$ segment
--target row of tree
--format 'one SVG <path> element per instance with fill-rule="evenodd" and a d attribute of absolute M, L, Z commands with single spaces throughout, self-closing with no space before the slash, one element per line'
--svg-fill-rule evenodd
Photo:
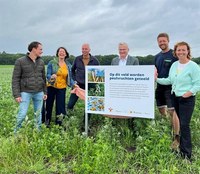
<path fill-rule="evenodd" d="M 16 60 L 17 59 L 25 55 L 25 54 L 18 53 L 16 54 L 11 54 L 3 52 L 1 53 L 0 54 L 0 65 L 14 65 L 14 64 Z M 110 65 L 113 58 L 117 56 L 118 55 L 96 55 L 96 56 L 99 61 L 101 65 Z M 152 65 L 154 61 L 154 56 L 152 55 L 149 55 L 145 56 L 136 56 L 139 60 L 140 65 Z M 47 63 L 55 57 L 53 56 L 42 56 L 43 61 L 44 59 L 45 64 L 49 64 Z M 69 59 L 68 59 L 70 63 L 72 63 L 76 56 L 70 55 Z M 194 61 L 198 64 L 200 64 L 200 57 L 196 58 L 193 58 L 193 62 Z"/>

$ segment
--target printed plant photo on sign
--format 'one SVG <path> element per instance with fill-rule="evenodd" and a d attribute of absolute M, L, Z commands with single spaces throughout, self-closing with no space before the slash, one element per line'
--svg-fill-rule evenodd
<path fill-rule="evenodd" d="M 104 98 L 96 97 L 88 97 L 88 106 L 87 104 L 88 108 L 86 108 L 90 111 L 104 111 Z"/>
<path fill-rule="evenodd" d="M 104 83 L 99 83 L 93 84 L 95 83 L 89 83 L 88 86 L 95 86 L 88 89 L 88 96 L 96 96 L 103 97 L 104 95 Z"/>
<path fill-rule="evenodd" d="M 105 80 L 105 74 L 104 69 L 94 68 L 89 68 L 88 71 L 88 81 L 91 82 L 104 82 Z"/>

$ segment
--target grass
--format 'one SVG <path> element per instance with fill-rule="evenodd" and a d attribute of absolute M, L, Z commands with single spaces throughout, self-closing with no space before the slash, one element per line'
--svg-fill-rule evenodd
<path fill-rule="evenodd" d="M 19 174 L 54 174 L 63 173 L 70 174 L 74 173 L 79 174 L 86 174 L 90 173 L 101 174 L 180 174 L 196 174 L 200 173 L 200 152 L 199 148 L 200 144 L 200 120 L 199 116 L 200 96 L 197 95 L 196 106 L 191 123 L 193 150 L 193 164 L 188 164 L 177 155 L 170 150 L 171 138 L 171 132 L 169 119 L 161 117 L 155 108 L 156 116 L 155 120 L 141 119 L 136 118 L 134 121 L 134 132 L 128 126 L 127 120 L 119 119 L 112 119 L 99 115 L 93 115 L 91 119 L 89 137 L 85 137 L 80 128 L 82 124 L 84 109 L 84 103 L 81 101 L 78 102 L 73 112 L 70 112 L 70 117 L 65 120 L 64 128 L 57 126 L 52 123 L 51 128 L 47 128 L 43 125 L 40 133 L 34 128 L 34 124 L 32 111 L 32 107 L 29 109 L 28 118 L 24 123 L 18 134 L 14 135 L 13 131 L 15 124 L 16 116 L 18 109 L 18 105 L 14 100 L 11 93 L 11 84 L 12 70 L 13 66 L 0 66 L 0 122 L 0 173 Z M 67 98 L 70 96 L 68 90 Z"/>

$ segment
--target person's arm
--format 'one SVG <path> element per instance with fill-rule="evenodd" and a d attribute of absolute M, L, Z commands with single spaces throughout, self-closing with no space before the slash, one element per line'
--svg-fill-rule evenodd
<path fill-rule="evenodd" d="M 73 63 L 71 68 L 72 78 L 75 82 L 76 80 L 76 75 L 75 77 L 76 71 L 76 67 L 77 69 L 76 64 L 77 58 L 76 58 Z"/>
<path fill-rule="evenodd" d="M 158 76 L 157 68 L 155 66 L 156 70 L 155 74 L 156 74 L 155 78 L 156 82 L 160 84 L 161 85 L 171 85 L 172 84 L 171 80 L 170 76 L 171 78 L 171 72 L 172 74 L 171 69 L 170 67 L 169 76 L 166 78 L 157 78 Z"/>
<path fill-rule="evenodd" d="M 120 65 L 119 64 L 119 60 L 120 61 L 119 57 L 116 57 L 112 59 L 111 65 L 116 66 Z M 128 61 L 128 60 L 127 59 L 127 61 Z"/>
<path fill-rule="evenodd" d="M 47 66 L 47 80 L 49 81 L 52 75 L 53 69 L 52 68 L 52 64 L 49 62 Z"/>
<path fill-rule="evenodd" d="M 153 59 L 153 60 L 152 64 L 156 66 L 155 67 L 157 68 L 158 71 L 157 59 L 157 55 L 155 55 Z"/>
<path fill-rule="evenodd" d="M 173 85 L 174 82 L 173 77 L 176 76 L 177 70 L 177 64 L 175 61 L 170 68 L 169 73 L 167 78 L 158 78 L 157 77 L 156 82 L 162 85 Z M 156 72 L 159 74 L 157 66 L 156 69 L 157 67 Z"/>
<path fill-rule="evenodd" d="M 198 66 L 195 62 L 191 68 L 191 73 L 190 73 L 192 81 L 191 83 L 193 84 L 191 89 L 190 89 L 186 95 L 189 97 L 189 95 L 192 96 L 190 95 L 195 95 L 199 90 L 200 92 L 200 69 L 199 64 Z"/>
<path fill-rule="evenodd" d="M 94 65 L 100 65 L 100 64 L 97 58 L 94 58 L 95 62 L 94 61 Z"/>
<path fill-rule="evenodd" d="M 171 81 L 169 77 L 167 78 L 157 78 L 156 82 L 162 85 L 171 85 Z"/>
<path fill-rule="evenodd" d="M 139 61 L 138 58 L 135 58 L 134 65 L 139 65 Z"/>
<path fill-rule="evenodd" d="M 139 62 L 138 58 L 137 58 L 133 56 L 128 55 L 126 65 L 139 65 Z"/>
<path fill-rule="evenodd" d="M 43 89 L 44 95 L 43 99 L 46 100 L 47 98 L 47 94 L 46 81 L 45 70 L 45 66 L 43 63 L 43 70 L 42 77 L 44 81 Z"/>
<path fill-rule="evenodd" d="M 183 95 L 182 97 L 184 98 L 187 98 L 193 95 L 194 94 L 190 91 L 188 91 L 184 94 Z"/>
<path fill-rule="evenodd" d="M 113 60 L 112 58 L 111 65 L 115 65 L 113 63 L 114 58 Z"/>
<path fill-rule="evenodd" d="M 66 61 L 67 69 L 68 69 L 67 82 L 67 86 L 73 88 L 75 84 L 75 82 L 72 78 L 72 66 L 70 62 L 68 61 Z"/>
<path fill-rule="evenodd" d="M 21 99 L 20 88 L 20 83 L 22 74 L 21 63 L 20 65 L 20 60 L 18 60 L 20 59 L 16 60 L 13 72 L 12 79 L 12 90 L 13 96 L 17 101 L 17 97 L 18 98 L 20 97 Z"/>
<path fill-rule="evenodd" d="M 75 88 L 70 92 L 77 95 L 80 99 L 85 100 L 85 90 L 81 88 L 77 85 L 76 84 Z"/>

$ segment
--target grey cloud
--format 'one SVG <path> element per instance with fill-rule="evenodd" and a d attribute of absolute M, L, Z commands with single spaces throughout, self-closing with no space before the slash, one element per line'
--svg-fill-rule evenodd
<path fill-rule="evenodd" d="M 171 47 L 173 47 L 174 43 L 180 40 L 187 40 L 193 47 L 194 56 L 200 56 L 198 51 L 199 45 L 198 36 L 200 32 L 199 24 L 198 20 L 200 16 L 199 8 L 200 4 L 199 0 L 195 0 L 191 1 L 185 0 L 180 1 L 166 0 L 159 1 L 155 0 L 143 0 L 137 1 L 123 0 L 101 0 L 97 1 L 89 0 L 84 1 L 76 0 L 45 0 L 41 1 L 19 0 L 11 1 L 1 0 L 0 13 L 0 51 L 13 52 L 26 52 L 26 48 L 28 43 L 33 40 L 38 40 L 42 42 L 44 47 L 44 54 L 55 54 L 55 50 L 61 45 L 67 47 L 70 53 L 76 55 L 80 54 L 80 47 L 83 42 L 89 42 L 92 49 L 92 53 L 97 54 L 117 54 L 117 46 L 119 42 L 123 41 L 128 43 L 130 48 L 130 54 L 135 55 L 141 55 L 156 54 L 159 50 L 156 41 L 157 34 L 161 32 L 168 32 L 170 36 L 170 41 Z"/>

